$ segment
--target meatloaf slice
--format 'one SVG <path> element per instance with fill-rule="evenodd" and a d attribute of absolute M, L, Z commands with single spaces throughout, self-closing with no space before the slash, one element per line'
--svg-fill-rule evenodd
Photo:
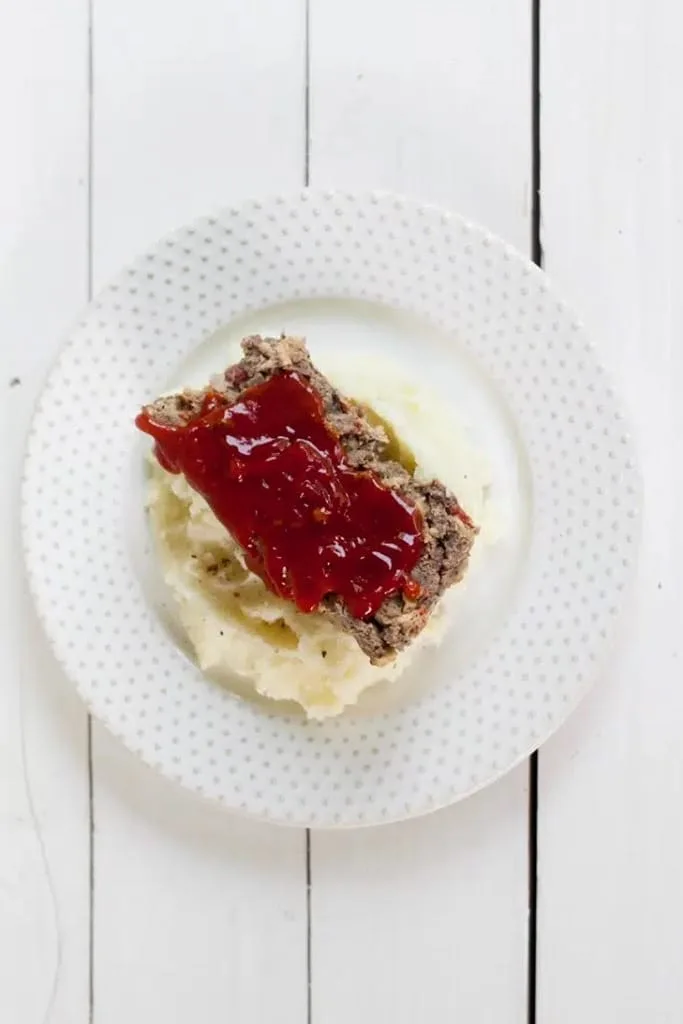
<path fill-rule="evenodd" d="M 349 464 L 359 470 L 372 472 L 386 486 L 398 492 L 421 511 L 424 525 L 424 549 L 411 575 L 420 586 L 420 595 L 413 600 L 401 592 L 387 598 L 370 620 L 355 619 L 336 595 L 326 596 L 320 611 L 334 620 L 341 629 L 351 634 L 373 664 L 385 663 L 410 644 L 424 627 L 436 603 L 445 590 L 460 580 L 465 573 L 477 529 L 452 493 L 440 481 L 419 481 L 403 466 L 388 456 L 389 439 L 383 427 L 372 423 L 357 403 L 341 394 L 313 364 L 303 339 L 291 337 L 271 338 L 252 336 L 242 342 L 243 358 L 211 381 L 211 390 L 222 394 L 230 401 L 236 401 L 243 392 L 285 370 L 294 371 L 309 382 L 323 400 L 326 421 L 339 437 Z M 176 425 L 188 422 L 201 408 L 206 392 L 187 390 L 182 393 L 161 398 L 144 410 L 157 421 Z"/>

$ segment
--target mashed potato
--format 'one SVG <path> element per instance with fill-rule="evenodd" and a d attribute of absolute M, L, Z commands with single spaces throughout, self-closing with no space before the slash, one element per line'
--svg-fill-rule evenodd
<path fill-rule="evenodd" d="M 256 575 L 246 568 L 242 552 L 199 494 L 193 491 L 182 477 L 168 474 L 152 459 L 148 504 L 151 524 L 166 580 L 177 605 L 179 619 L 194 649 L 200 669 L 248 684 L 264 697 L 299 704 L 310 718 L 320 719 L 337 715 L 376 682 L 396 679 L 424 645 L 439 643 L 447 627 L 451 592 L 444 595 L 419 639 L 387 666 L 372 666 L 351 637 L 337 629 L 324 615 L 300 613 L 294 605 L 275 596 Z M 321 367 L 344 393 L 352 395 L 388 423 L 402 443 L 404 459 L 414 460 L 417 477 L 438 477 L 456 493 L 462 505 L 483 529 L 477 545 L 489 539 L 493 531 L 488 500 L 490 475 L 486 461 L 471 447 L 449 409 L 395 371 L 364 361 L 363 366 Z"/>

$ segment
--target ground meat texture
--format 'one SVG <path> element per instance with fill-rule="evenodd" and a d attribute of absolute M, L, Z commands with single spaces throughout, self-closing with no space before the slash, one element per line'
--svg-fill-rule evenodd
<path fill-rule="evenodd" d="M 295 371 L 310 382 L 322 398 L 327 422 L 340 438 L 349 464 L 358 469 L 374 473 L 384 485 L 399 492 L 422 512 L 424 524 L 424 550 L 411 576 L 422 588 L 419 597 L 413 601 L 401 594 L 390 596 L 381 606 L 373 618 L 367 621 L 354 618 L 334 594 L 326 598 L 320 611 L 333 619 L 339 628 L 351 634 L 373 664 L 385 664 L 415 639 L 422 630 L 439 598 L 447 588 L 458 582 L 464 575 L 477 530 L 452 493 L 438 481 L 419 482 L 401 465 L 385 456 L 389 441 L 382 427 L 371 424 L 357 404 L 340 394 L 313 364 L 303 339 L 284 336 L 278 339 L 250 336 L 242 342 L 243 358 L 211 381 L 211 389 L 225 395 L 230 400 L 237 400 L 244 391 L 286 369 Z M 201 406 L 205 391 L 187 390 L 181 393 L 161 398 L 145 410 L 156 420 L 176 424 L 189 421 Z"/>

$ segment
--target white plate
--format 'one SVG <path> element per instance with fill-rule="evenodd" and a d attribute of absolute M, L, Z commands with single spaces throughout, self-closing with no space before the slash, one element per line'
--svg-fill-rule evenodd
<path fill-rule="evenodd" d="M 637 548 L 639 485 L 632 447 L 616 398 L 580 325 L 541 272 L 501 241 L 450 213 L 393 196 L 306 192 L 235 208 L 181 230 L 155 247 L 98 296 L 68 342 L 41 398 L 30 437 L 23 494 L 24 543 L 32 590 L 55 652 L 91 709 L 128 746 L 169 777 L 232 808 L 280 822 L 320 826 L 380 823 L 424 813 L 470 794 L 516 764 L 559 726 L 591 683 L 614 630 Z M 203 676 L 173 637 L 151 579 L 142 511 L 141 451 L 132 423 L 136 410 L 173 379 L 190 380 L 221 366 L 221 353 L 234 336 L 268 328 L 308 334 L 313 356 L 323 363 L 344 345 L 398 362 L 458 407 L 492 460 L 494 483 L 509 515 L 506 539 L 479 567 L 449 638 L 435 651 L 424 651 L 400 689 L 326 724 L 311 724 L 240 698 Z"/>

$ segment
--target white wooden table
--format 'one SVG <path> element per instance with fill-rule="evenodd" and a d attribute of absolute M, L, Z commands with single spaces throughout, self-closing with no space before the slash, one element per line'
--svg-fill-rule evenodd
<path fill-rule="evenodd" d="M 683 242 L 683 12 L 675 0 L 541 0 L 485 0 L 0 0 L 0 343 L 2 402 L 0 692 L 0 1023 L 5 1024 L 219 1024 L 349 1024 L 459 1021 L 468 1024 L 680 1024 L 683 1020 L 683 684 L 680 657 L 683 632 L 683 459 L 683 309 L 680 246 Z M 17 500 L 24 436 L 36 393 L 65 333 L 90 294 L 124 263 L 172 227 L 248 195 L 296 188 L 310 184 L 387 187 L 445 203 L 484 223 L 530 254 L 541 244 L 546 269 L 584 316 L 630 405 L 642 452 L 647 504 L 639 586 L 623 638 L 594 694 L 539 757 L 537 795 L 526 764 L 480 795 L 430 819 L 363 833 L 309 835 L 251 824 L 206 807 L 143 768 L 88 717 L 46 647 L 26 593 L 19 550 Z M 540 208 L 533 199 L 540 171 Z"/>

